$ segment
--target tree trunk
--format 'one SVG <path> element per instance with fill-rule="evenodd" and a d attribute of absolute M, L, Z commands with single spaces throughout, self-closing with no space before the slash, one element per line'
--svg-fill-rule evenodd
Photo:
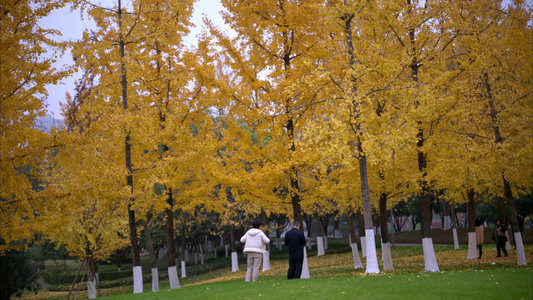
<path fill-rule="evenodd" d="M 295 166 L 291 166 L 289 171 L 290 183 L 290 189 L 291 201 L 293 209 L 293 218 L 301 224 L 301 229 L 303 232 L 303 220 L 301 207 L 300 200 L 300 193 L 298 175 L 298 171 Z M 295 146 L 294 127 L 294 121 L 292 117 L 290 117 L 287 122 L 286 126 L 287 132 L 290 142 L 290 156 L 289 158 L 292 162 L 292 157 L 296 150 Z"/>
<path fill-rule="evenodd" d="M 475 194 L 473 189 L 469 189 L 467 192 L 468 204 L 467 202 L 468 212 L 468 252 L 467 259 L 477 259 L 477 242 L 475 228 Z"/>
<path fill-rule="evenodd" d="M 232 268 L 232 272 L 235 272 L 239 270 L 238 263 L 238 258 L 236 246 L 236 237 L 235 228 L 232 224 L 230 227 L 229 233 L 230 237 L 231 255 Z"/>
<path fill-rule="evenodd" d="M 130 239 L 132 251 L 132 258 L 134 282 L 134 293 L 143 293 L 142 276 L 142 270 L 140 258 L 140 252 L 137 234 L 135 212 L 132 208 L 133 198 L 130 198 L 128 208 Z M 120 33 L 119 40 L 121 67 L 122 100 L 124 113 L 128 111 L 127 82 L 127 78 L 125 64 L 125 44 L 122 35 Z M 130 188 L 132 195 L 133 193 L 133 172 L 131 158 L 131 144 L 130 142 L 131 138 L 129 132 L 125 139 L 125 160 L 126 168 L 128 172 L 126 176 L 127 184 Z M 119 30 L 122 29 L 122 11 L 121 0 L 118 0 L 118 5 L 117 12 L 119 25 L 118 23 Z"/>
<path fill-rule="evenodd" d="M 268 244 L 267 247 L 267 253 L 263 253 L 263 259 L 262 263 L 263 265 L 262 272 L 270 270 L 270 261 L 269 257 L 270 251 L 270 244 Z M 269 224 L 266 212 L 263 209 L 261 213 L 262 225 L 264 229 L 265 227 L 265 233 L 268 238 L 269 236 Z"/>
<path fill-rule="evenodd" d="M 153 245 L 151 238 L 149 227 L 147 222 L 143 220 L 139 221 L 143 227 L 145 236 L 146 244 L 149 253 L 150 259 L 150 263 L 152 274 L 152 291 L 159 291 L 159 282 L 158 273 L 157 258 L 155 255 Z"/>
<path fill-rule="evenodd" d="M 322 223 L 320 219 L 319 213 L 317 212 L 315 216 L 316 220 L 316 227 L 317 235 L 316 239 L 317 247 L 317 256 L 325 255 L 324 244 L 322 229 Z"/>
<path fill-rule="evenodd" d="M 450 204 L 448 201 L 444 201 L 443 206 L 443 216 L 444 214 L 443 223 L 443 230 L 447 230 L 451 228 L 451 223 L 450 208 Z"/>
<path fill-rule="evenodd" d="M 359 234 L 360 238 L 361 246 L 362 257 L 366 257 L 366 244 L 365 229 L 364 220 L 360 212 L 357 213 L 359 225 Z"/>
<path fill-rule="evenodd" d="M 87 275 L 87 281 L 88 297 L 89 299 L 93 299 L 97 297 L 96 288 L 96 265 L 94 260 L 92 256 L 88 256 L 86 265 Z"/>
<path fill-rule="evenodd" d="M 172 196 L 172 188 L 168 188 L 167 201 L 169 207 L 165 209 L 166 222 L 165 231 L 167 250 L 167 255 L 168 267 L 167 269 L 169 277 L 170 289 L 179 289 L 180 287 L 177 271 L 176 260 L 176 252 L 174 238 L 174 217 L 173 212 L 174 202 Z"/>
<path fill-rule="evenodd" d="M 181 274 L 182 278 L 183 278 L 187 277 L 186 272 L 186 259 L 187 245 L 186 234 L 186 230 L 185 226 L 186 218 L 184 217 L 185 213 L 183 211 L 183 222 L 180 230 L 181 232 L 180 240 L 181 256 Z"/>
<path fill-rule="evenodd" d="M 361 260 L 359 256 L 357 245 L 355 230 L 354 214 L 350 212 L 349 211 L 348 215 L 349 237 L 350 235 L 350 244 L 352 252 L 352 255 L 354 263 L 354 269 L 364 268 L 363 267 Z"/>
<path fill-rule="evenodd" d="M 456 217 L 454 205 L 451 205 L 450 208 L 451 218 L 452 224 L 452 228 L 454 244 L 454 249 L 457 250 L 459 249 L 458 237 L 457 232 L 457 217 Z"/>
<path fill-rule="evenodd" d="M 511 186 L 508 180 L 502 175 L 504 183 L 504 190 L 508 205 L 509 209 L 510 216 L 511 222 L 511 227 L 513 232 L 517 254 L 517 263 L 519 266 L 523 265 L 527 265 L 527 262 L 522 237 L 518 223 L 517 214 L 512 193 Z"/>
<path fill-rule="evenodd" d="M 391 247 L 388 234 L 388 224 L 387 219 L 388 221 L 387 208 L 387 197 L 388 197 L 387 193 L 381 193 L 379 203 L 379 207 L 380 215 L 379 213 L 381 232 L 382 253 L 383 269 L 386 270 L 392 270 L 393 266 L 391 252 Z"/>

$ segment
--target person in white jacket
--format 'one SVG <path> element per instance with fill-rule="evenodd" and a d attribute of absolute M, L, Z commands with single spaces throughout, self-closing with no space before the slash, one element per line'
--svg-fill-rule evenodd
<path fill-rule="evenodd" d="M 261 222 L 255 219 L 252 225 L 252 229 L 248 230 L 244 236 L 240 240 L 241 243 L 244 243 L 244 247 L 243 252 L 247 254 L 247 270 L 246 277 L 245 281 L 249 283 L 252 278 L 252 272 L 253 274 L 253 278 L 252 282 L 256 282 L 258 278 L 259 273 L 259 269 L 261 264 L 264 253 L 267 253 L 267 246 L 270 242 L 269 238 L 267 237 L 259 227 L 261 226 Z"/>

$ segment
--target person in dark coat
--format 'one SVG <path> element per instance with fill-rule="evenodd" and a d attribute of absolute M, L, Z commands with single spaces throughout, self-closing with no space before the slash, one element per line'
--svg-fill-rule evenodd
<path fill-rule="evenodd" d="M 288 279 L 300 278 L 301 275 L 304 256 L 304 247 L 306 244 L 306 240 L 303 232 L 299 230 L 300 224 L 297 220 L 292 223 L 292 229 L 285 233 L 285 244 L 289 249 L 289 267 L 287 275 Z"/>
<path fill-rule="evenodd" d="M 507 232 L 507 227 L 498 219 L 496 222 L 497 229 L 496 230 L 496 235 L 497 241 L 496 239 L 497 249 L 497 257 L 501 257 L 501 251 L 503 251 L 504 255 L 508 257 L 508 254 L 505 248 L 505 246 L 507 241 L 506 230 Z"/>

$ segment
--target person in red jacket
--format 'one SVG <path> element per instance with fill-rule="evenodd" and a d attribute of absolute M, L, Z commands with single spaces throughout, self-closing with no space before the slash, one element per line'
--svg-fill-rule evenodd
<path fill-rule="evenodd" d="M 304 255 L 303 247 L 306 245 L 306 240 L 303 232 L 299 230 L 300 224 L 297 220 L 292 223 L 292 229 L 285 233 L 285 243 L 289 248 L 289 267 L 287 277 L 289 279 L 300 278 L 302 270 Z"/>
<path fill-rule="evenodd" d="M 251 279 L 253 283 L 256 282 L 258 278 L 259 272 L 259 268 L 261 264 L 264 253 L 267 253 L 267 246 L 270 242 L 269 238 L 266 236 L 260 228 L 261 224 L 260 220 L 254 220 L 252 224 L 252 229 L 248 230 L 244 236 L 240 240 L 240 242 L 245 244 L 244 247 L 243 252 L 247 254 L 247 272 L 245 280 L 246 282 L 250 282 Z"/>

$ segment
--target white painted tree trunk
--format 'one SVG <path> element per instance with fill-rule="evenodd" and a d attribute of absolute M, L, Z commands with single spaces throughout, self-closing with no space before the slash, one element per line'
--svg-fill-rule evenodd
<path fill-rule="evenodd" d="M 152 291 L 154 292 L 159 291 L 159 283 L 158 272 L 158 268 L 153 268 L 151 269 L 152 275 Z"/>
<path fill-rule="evenodd" d="M 366 229 L 365 232 L 365 240 L 366 246 L 367 262 L 366 273 L 375 274 L 379 273 L 379 268 L 378 263 L 375 243 L 374 230 L 372 229 Z"/>
<path fill-rule="evenodd" d="M 159 260 L 164 259 L 164 257 L 165 253 L 166 253 L 164 248 L 160 248 L 158 258 Z"/>
<path fill-rule="evenodd" d="M 451 229 L 451 217 L 449 216 L 444 216 L 443 230 L 447 230 Z"/>
<path fill-rule="evenodd" d="M 366 257 L 366 238 L 365 236 L 361 236 L 360 239 L 362 251 L 362 257 Z"/>
<path fill-rule="evenodd" d="M 89 299 L 93 299 L 97 298 L 96 287 L 96 280 L 92 281 L 87 281 L 88 297 Z"/>
<path fill-rule="evenodd" d="M 325 254 L 324 248 L 324 244 L 323 237 L 317 237 L 317 256 L 320 256 Z"/>
<path fill-rule="evenodd" d="M 206 251 L 211 252 L 213 251 L 213 242 L 212 240 L 208 240 L 207 243 L 207 248 L 208 250 Z"/>
<path fill-rule="evenodd" d="M 454 245 L 454 249 L 457 250 L 459 249 L 459 244 L 458 239 L 457 228 L 453 228 L 453 235 Z"/>
<path fill-rule="evenodd" d="M 309 237 L 307 237 L 306 240 L 306 244 L 308 249 L 311 250 L 312 246 L 311 238 Z"/>
<path fill-rule="evenodd" d="M 225 245 L 225 257 L 227 258 L 229 255 L 229 250 L 228 252 L 229 248 L 229 245 Z"/>
<path fill-rule="evenodd" d="M 204 263 L 204 255 L 202 252 L 200 255 L 200 259 L 202 266 Z"/>
<path fill-rule="evenodd" d="M 142 271 L 142 267 L 140 266 L 134 266 L 133 269 L 133 273 L 134 289 L 134 293 L 142 293 L 143 291 L 143 284 Z"/>
<path fill-rule="evenodd" d="M 195 264 L 198 264 L 198 254 L 196 251 L 194 254 L 194 258 Z"/>
<path fill-rule="evenodd" d="M 391 246 L 390 242 L 386 242 L 388 243 L 382 243 L 382 256 L 383 266 L 383 270 L 391 270 L 393 269 L 393 265 L 391 253 Z"/>
<path fill-rule="evenodd" d="M 186 278 L 187 277 L 186 272 L 186 263 L 185 261 L 181 261 L 181 276 L 182 278 Z"/>
<path fill-rule="evenodd" d="M 509 237 L 509 231 L 508 229 L 505 233 L 506 237 L 507 237 L 507 241 L 505 245 L 505 249 L 507 250 L 511 250 L 512 248 Z"/>
<path fill-rule="evenodd" d="M 276 238 L 276 245 L 279 250 L 282 250 L 281 238 L 277 237 Z"/>
<path fill-rule="evenodd" d="M 468 252 L 467 259 L 475 259 L 478 257 L 477 252 L 476 232 L 468 232 Z"/>
<path fill-rule="evenodd" d="M 302 272 L 300 278 L 303 279 L 309 279 L 310 277 L 309 269 L 308 264 L 307 254 L 307 250 L 304 246 L 304 257 L 302 267 Z"/>
<path fill-rule="evenodd" d="M 517 262 L 518 266 L 527 265 L 526 257 L 525 252 L 524 246 L 521 233 L 519 232 L 515 232 L 514 234 L 516 245 L 517 258 Z"/>
<path fill-rule="evenodd" d="M 269 251 L 266 251 L 268 252 L 263 254 L 263 258 L 262 262 L 263 266 L 262 271 L 268 271 L 270 270 L 270 266 Z"/>
<path fill-rule="evenodd" d="M 170 289 L 179 289 L 180 287 L 177 271 L 177 267 L 175 266 L 171 266 L 173 267 L 168 267 L 168 273 L 169 277 Z"/>
<path fill-rule="evenodd" d="M 232 268 L 232 272 L 235 272 L 239 270 L 238 263 L 238 259 L 237 252 L 232 252 L 231 255 Z"/>
<path fill-rule="evenodd" d="M 424 257 L 425 267 L 425 271 L 428 272 L 439 272 L 439 270 L 434 250 L 432 238 L 423 238 L 422 240 Z"/>
<path fill-rule="evenodd" d="M 361 260 L 359 256 L 358 248 L 356 243 L 351 243 L 350 245 L 352 250 L 352 254 L 354 262 L 354 269 L 362 269 L 363 267 Z"/>
<path fill-rule="evenodd" d="M 328 250 L 329 243 L 328 242 L 328 237 L 326 236 L 322 237 L 324 238 L 324 250 Z"/>

